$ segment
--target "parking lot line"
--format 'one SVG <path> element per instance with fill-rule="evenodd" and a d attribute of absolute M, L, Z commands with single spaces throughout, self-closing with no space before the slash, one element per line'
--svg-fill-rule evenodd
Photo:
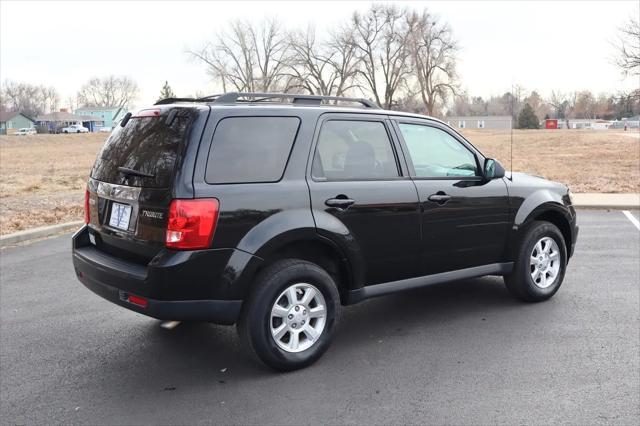
<path fill-rule="evenodd" d="M 631 211 L 624 210 L 623 213 L 635 227 L 639 230 L 640 230 L 640 222 L 629 212 Z"/>

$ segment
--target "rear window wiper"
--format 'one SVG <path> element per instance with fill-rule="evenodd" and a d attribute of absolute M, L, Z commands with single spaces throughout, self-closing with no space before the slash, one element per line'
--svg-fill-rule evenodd
<path fill-rule="evenodd" d="M 125 167 L 118 167 L 118 170 L 121 174 L 126 175 L 136 176 L 150 178 L 155 178 L 155 175 L 143 172 Z"/>

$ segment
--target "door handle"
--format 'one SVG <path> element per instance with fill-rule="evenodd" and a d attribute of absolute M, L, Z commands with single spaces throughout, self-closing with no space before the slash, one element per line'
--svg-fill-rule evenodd
<path fill-rule="evenodd" d="M 428 198 L 429 201 L 435 202 L 439 204 L 443 204 L 450 200 L 452 197 L 442 192 L 438 192 L 438 193 L 430 195 Z"/>
<path fill-rule="evenodd" d="M 327 199 L 325 202 L 325 205 L 332 207 L 341 209 L 345 209 L 355 203 L 355 201 L 341 194 L 334 198 Z"/>

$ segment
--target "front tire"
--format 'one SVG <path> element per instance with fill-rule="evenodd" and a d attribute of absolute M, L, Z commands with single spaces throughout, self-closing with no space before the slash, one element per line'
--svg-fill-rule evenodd
<path fill-rule="evenodd" d="M 241 339 L 245 345 L 258 359 L 271 368 L 282 371 L 289 371 L 303 368 L 315 362 L 329 347 L 340 313 L 340 299 L 336 285 L 332 277 L 323 269 L 317 265 L 307 261 L 296 259 L 279 260 L 268 267 L 258 275 L 252 292 L 245 303 L 237 328 Z"/>
<path fill-rule="evenodd" d="M 505 277 L 505 283 L 508 289 L 513 296 L 525 302 L 538 302 L 546 300 L 553 296 L 559 289 L 563 281 L 567 263 L 567 253 L 565 241 L 559 229 L 550 222 L 536 221 L 530 225 L 519 246 L 517 257 L 512 273 Z"/>

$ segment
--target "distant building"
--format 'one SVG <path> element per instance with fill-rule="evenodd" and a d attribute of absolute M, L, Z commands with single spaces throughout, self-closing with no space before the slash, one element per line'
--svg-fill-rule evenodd
<path fill-rule="evenodd" d="M 609 129 L 613 121 L 597 119 L 599 120 L 596 120 L 592 123 L 591 128 L 597 130 L 605 130 Z"/>
<path fill-rule="evenodd" d="M 610 128 L 615 129 L 624 129 L 625 127 L 628 129 L 640 129 L 640 116 L 632 116 L 634 117 L 623 118 L 620 120 L 616 120 L 612 122 Z"/>
<path fill-rule="evenodd" d="M 61 128 L 74 124 L 80 124 L 87 128 L 92 132 L 98 131 L 102 122 L 100 118 L 69 113 L 64 109 L 59 111 L 41 115 L 36 118 L 39 127 L 39 131 L 47 131 L 53 133 L 57 132 Z"/>
<path fill-rule="evenodd" d="M 456 117 L 445 117 L 444 121 L 452 127 L 456 129 L 512 129 L 512 116 L 458 116 Z"/>
<path fill-rule="evenodd" d="M 18 112 L 0 112 L 0 134 L 11 134 L 15 133 L 18 129 L 25 128 L 35 128 L 35 121 L 26 115 L 22 113 Z"/>
<path fill-rule="evenodd" d="M 97 127 L 103 127 L 112 128 L 123 118 L 126 113 L 126 109 L 119 107 L 82 107 L 75 110 L 75 114 L 94 117 L 100 120 L 95 122 Z"/>
<path fill-rule="evenodd" d="M 592 129 L 593 123 L 597 120 L 585 119 L 570 119 L 568 120 L 564 119 L 559 121 L 558 128 L 563 129 Z"/>

